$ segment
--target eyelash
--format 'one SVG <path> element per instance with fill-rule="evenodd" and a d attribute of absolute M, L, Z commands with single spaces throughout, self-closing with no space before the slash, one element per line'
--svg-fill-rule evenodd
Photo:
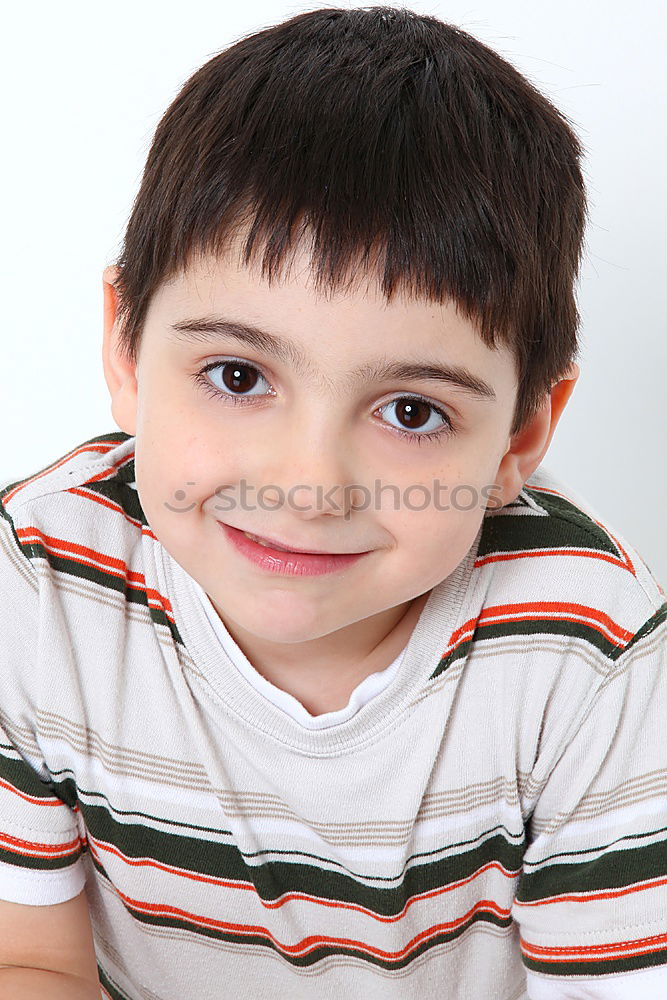
<path fill-rule="evenodd" d="M 205 375 L 209 371 L 218 368 L 223 368 L 230 364 L 235 364 L 256 372 L 269 383 L 267 378 L 258 367 L 240 359 L 231 358 L 223 361 L 210 362 L 192 376 L 194 381 L 211 397 L 231 401 L 233 405 L 249 405 L 247 401 L 253 397 L 236 396 L 217 389 Z M 409 441 L 421 445 L 423 441 L 430 441 L 449 436 L 455 433 L 456 429 L 447 413 L 428 400 L 417 394 L 400 395 L 382 406 L 381 409 L 400 400 L 416 400 L 424 403 L 445 420 L 445 425 L 437 431 L 423 433 L 413 432 L 390 425 L 395 432 Z"/>

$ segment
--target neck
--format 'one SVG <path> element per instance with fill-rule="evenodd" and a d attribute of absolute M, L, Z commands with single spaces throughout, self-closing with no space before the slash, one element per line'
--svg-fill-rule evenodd
<path fill-rule="evenodd" d="M 430 593 L 427 592 L 394 609 L 370 630 L 341 630 L 308 642 L 289 644 L 270 643 L 249 633 L 215 608 L 227 630 L 254 668 L 271 683 L 299 700 L 311 715 L 318 715 L 345 707 L 353 690 L 368 676 L 389 666 L 407 644 Z M 365 622 L 354 623 L 364 627 Z"/>

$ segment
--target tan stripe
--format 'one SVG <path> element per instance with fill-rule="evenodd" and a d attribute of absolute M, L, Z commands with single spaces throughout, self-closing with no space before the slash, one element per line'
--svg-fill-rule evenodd
<path fill-rule="evenodd" d="M 88 759 L 101 761 L 109 773 L 153 779 L 159 784 L 165 784 L 186 789 L 202 789 L 202 784 L 210 790 L 206 769 L 199 763 L 188 762 L 142 751 L 119 748 L 103 738 L 93 729 L 77 725 L 55 714 L 38 710 L 37 715 L 40 734 L 64 741 Z M 97 754 L 90 753 L 91 748 L 97 750 Z"/>
<path fill-rule="evenodd" d="M 40 733 L 65 742 L 90 759 L 100 760 L 111 774 L 138 776 L 184 790 L 207 788 L 216 794 L 227 816 L 282 820 L 288 819 L 305 824 L 333 842 L 368 846 L 405 843 L 409 838 L 415 826 L 412 818 L 402 821 L 376 821 L 333 823 L 321 823 L 296 814 L 278 796 L 262 792 L 241 792 L 212 788 L 204 768 L 197 763 L 186 763 L 168 757 L 118 748 L 105 741 L 93 730 L 76 725 L 52 713 L 39 712 Z M 417 818 L 421 821 L 463 813 L 499 800 L 517 804 L 518 800 L 513 793 L 513 782 L 503 777 L 498 777 L 486 782 L 424 796 Z M 91 756 L 90 749 L 95 749 L 99 752 Z"/>
<path fill-rule="evenodd" d="M 667 793 L 667 768 L 639 776 L 615 788 L 603 793 L 595 793 L 584 797 L 573 811 L 566 813 L 560 813 L 549 819 L 532 821 L 533 834 L 551 832 L 564 823 L 572 820 L 597 819 L 622 807 L 626 807 L 658 797 L 664 800 Z"/>
<path fill-rule="evenodd" d="M 7 716 L 0 710 L 0 725 L 7 735 L 9 739 L 19 753 L 27 757 L 42 758 L 42 752 L 35 738 L 33 731 L 27 726 L 21 726 L 17 724 Z"/>
<path fill-rule="evenodd" d="M 86 599 L 99 606 L 110 608 L 117 612 L 122 611 L 123 617 L 137 623 L 154 627 L 149 608 L 139 603 L 127 601 L 122 593 L 109 589 L 103 589 L 96 585 L 91 585 L 89 581 L 55 572 L 42 561 L 36 562 L 37 576 L 43 576 L 58 592 L 67 593 Z M 173 646 L 173 641 L 168 644 Z"/>

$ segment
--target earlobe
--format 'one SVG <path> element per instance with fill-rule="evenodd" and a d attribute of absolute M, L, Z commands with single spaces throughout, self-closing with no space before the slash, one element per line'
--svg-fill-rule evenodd
<path fill-rule="evenodd" d="M 501 460 L 496 477 L 496 484 L 501 489 L 494 506 L 502 506 L 512 502 L 516 498 L 527 481 L 539 465 L 548 449 L 558 422 L 573 391 L 580 374 L 579 366 L 573 361 L 565 376 L 554 384 L 550 392 L 546 395 L 540 408 L 519 432 L 510 438 L 508 449 Z"/>
<path fill-rule="evenodd" d="M 119 332 L 118 313 L 118 295 L 115 284 L 119 272 L 117 267 L 106 267 L 103 273 L 104 321 L 103 346 L 102 350 L 104 375 L 110 393 L 112 415 L 119 428 L 130 435 L 136 435 L 137 394 L 136 363 L 130 360 L 122 350 Z"/>

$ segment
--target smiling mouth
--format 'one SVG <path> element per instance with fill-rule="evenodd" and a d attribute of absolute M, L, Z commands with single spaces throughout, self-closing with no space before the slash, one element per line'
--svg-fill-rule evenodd
<path fill-rule="evenodd" d="M 297 550 L 291 550 L 275 543 L 270 543 L 258 536 L 252 534 L 246 531 L 241 532 L 251 540 L 264 547 L 276 549 L 280 551 L 292 552 Z M 307 553 L 310 554 L 317 554 L 315 553 Z"/>
<path fill-rule="evenodd" d="M 347 552 L 343 553 L 320 550 L 304 550 L 296 548 L 290 548 L 282 545 L 270 539 L 255 535 L 242 529 L 241 533 L 254 542 L 264 547 L 280 551 L 305 555 L 318 555 L 327 556 L 344 555 L 361 554 L 361 552 Z"/>

